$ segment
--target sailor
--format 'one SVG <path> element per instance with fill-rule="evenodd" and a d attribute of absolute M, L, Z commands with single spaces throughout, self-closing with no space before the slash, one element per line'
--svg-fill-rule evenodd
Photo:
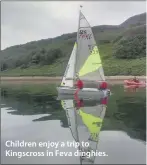
<path fill-rule="evenodd" d="M 100 83 L 99 88 L 100 90 L 104 90 L 107 89 L 108 86 L 106 81 L 102 81 L 104 82 Z"/>
<path fill-rule="evenodd" d="M 139 83 L 139 81 L 135 76 L 133 79 L 134 82 Z"/>
<path fill-rule="evenodd" d="M 108 101 L 108 97 L 105 97 L 101 99 L 101 104 L 103 105 L 107 105 Z"/>

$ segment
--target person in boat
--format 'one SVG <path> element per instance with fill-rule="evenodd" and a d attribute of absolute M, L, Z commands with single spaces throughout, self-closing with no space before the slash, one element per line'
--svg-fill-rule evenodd
<path fill-rule="evenodd" d="M 82 88 L 83 90 L 84 84 L 82 80 L 81 81 L 78 75 L 76 75 L 76 81 L 75 86 L 77 89 L 75 93 L 76 96 L 78 92 L 79 92 Z"/>
<path fill-rule="evenodd" d="M 101 104 L 103 105 L 107 105 L 108 101 L 108 97 L 103 98 L 101 100 Z"/>
<path fill-rule="evenodd" d="M 139 78 L 138 80 L 135 76 L 133 79 L 134 82 L 139 83 Z"/>
<path fill-rule="evenodd" d="M 108 88 L 108 85 L 106 81 L 102 81 L 98 86 L 99 90 L 104 90 Z"/>

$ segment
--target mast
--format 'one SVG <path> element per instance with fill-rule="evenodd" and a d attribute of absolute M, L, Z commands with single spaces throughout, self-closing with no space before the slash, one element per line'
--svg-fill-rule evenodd
<path fill-rule="evenodd" d="M 75 64 L 74 69 L 74 79 L 75 81 L 75 77 L 77 73 L 76 72 L 76 65 L 77 61 L 78 49 L 79 46 L 78 45 L 79 32 L 80 22 L 81 8 L 84 6 L 80 5 L 79 14 L 78 26 L 77 35 L 77 47 L 75 59 L 75 63 L 74 66 Z M 77 124 L 77 118 L 76 109 L 74 109 L 74 112 L 76 125 L 77 139 L 77 140 L 80 144 L 78 133 Z M 80 164 L 82 165 L 82 159 L 80 155 Z M 80 151 L 80 146 L 78 147 L 79 149 Z"/>
<path fill-rule="evenodd" d="M 81 8 L 84 6 L 80 5 L 79 16 L 78 26 L 77 35 L 77 47 L 75 59 L 75 63 L 74 66 L 75 64 L 74 71 L 74 79 L 75 81 L 76 71 L 76 65 L 77 61 L 78 49 L 78 42 L 79 34 L 80 22 Z"/>

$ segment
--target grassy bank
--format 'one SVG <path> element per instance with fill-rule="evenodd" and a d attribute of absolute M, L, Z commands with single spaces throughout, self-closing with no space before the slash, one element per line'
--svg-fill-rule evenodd
<path fill-rule="evenodd" d="M 103 62 L 104 70 L 106 76 L 125 75 L 135 75 L 140 76 L 145 75 L 145 70 L 146 66 L 145 61 L 147 59 L 143 58 L 142 59 L 126 60 L 119 60 L 111 58 L 108 59 Z M 56 62 L 55 64 L 51 65 L 39 66 L 35 66 L 24 69 L 22 69 L 18 68 L 5 71 L 0 73 L 1 76 L 62 76 L 64 72 L 64 68 L 66 68 L 61 64 L 63 63 Z"/>
<path fill-rule="evenodd" d="M 102 60 L 103 65 L 105 74 L 106 76 L 125 75 L 135 75 L 140 76 L 145 75 L 146 63 L 146 59 L 145 57 L 138 59 L 117 59 L 112 56 L 113 46 L 110 42 L 109 44 L 100 45 L 99 48 L 100 53 Z M 69 57 L 64 57 L 60 58 L 55 62 L 51 65 L 43 65 L 45 66 L 37 65 L 31 66 L 27 68 L 23 69 L 19 68 L 20 67 L 13 69 L 9 69 L 5 71 L 1 72 L 1 76 L 62 76 L 64 73 Z"/>
<path fill-rule="evenodd" d="M 145 61 L 146 60 L 145 58 L 132 60 L 119 60 L 111 58 L 112 59 L 106 60 L 105 60 L 103 65 L 104 67 L 104 72 L 106 76 L 125 75 L 135 75 L 140 76 L 145 75 L 145 70 L 146 66 Z M 39 66 L 35 66 L 24 69 L 22 69 L 18 68 L 5 71 L 0 73 L 1 76 L 62 76 L 64 72 L 64 66 L 61 66 L 63 65 L 59 63 L 55 63 L 54 65 Z"/>
<path fill-rule="evenodd" d="M 96 42 L 98 46 L 104 69 L 105 76 L 126 75 L 132 75 L 137 76 L 146 75 L 146 17 L 146 13 L 141 13 L 143 14 L 136 15 L 129 18 L 126 21 L 119 25 L 104 25 L 96 26 L 92 28 Z M 77 31 L 72 33 L 66 34 L 53 38 L 43 39 L 42 40 L 29 42 L 25 44 L 13 46 L 2 50 L 0 58 L 1 66 L 1 76 L 7 76 L 11 77 L 16 76 L 51 76 L 49 77 L 62 76 L 65 70 L 75 42 L 77 35 Z"/>

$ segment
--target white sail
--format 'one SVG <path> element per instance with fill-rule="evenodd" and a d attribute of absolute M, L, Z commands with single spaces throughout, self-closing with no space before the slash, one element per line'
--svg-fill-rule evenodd
<path fill-rule="evenodd" d="M 77 127 L 76 121 L 75 114 L 76 116 L 75 111 L 73 100 L 61 100 L 61 104 L 63 108 L 66 112 L 66 114 L 68 121 L 68 125 L 71 131 L 72 135 L 76 142 L 77 140 L 78 142 L 78 136 L 77 129 L 76 125 Z"/>
<path fill-rule="evenodd" d="M 78 74 L 81 79 L 84 80 L 97 80 L 102 81 L 100 80 L 105 80 L 102 64 L 100 56 L 93 33 L 91 28 L 90 25 L 80 10 L 79 23 L 79 28 L 77 34 L 77 45 L 78 43 L 77 50 L 76 64 L 75 71 L 75 75 Z"/>
<path fill-rule="evenodd" d="M 61 100 L 61 104 L 66 113 L 66 114 L 68 121 L 68 126 L 70 129 L 72 136 L 76 142 L 79 142 L 79 139 L 77 125 L 77 115 L 74 105 L 74 101 L 72 100 Z M 80 162 L 82 165 L 82 160 L 80 156 Z M 80 151 L 80 146 L 79 149 Z"/>
<path fill-rule="evenodd" d="M 75 42 L 73 49 L 69 60 L 64 74 L 61 84 L 61 86 L 73 87 L 73 81 L 75 70 L 75 59 L 77 47 L 77 45 Z"/>

